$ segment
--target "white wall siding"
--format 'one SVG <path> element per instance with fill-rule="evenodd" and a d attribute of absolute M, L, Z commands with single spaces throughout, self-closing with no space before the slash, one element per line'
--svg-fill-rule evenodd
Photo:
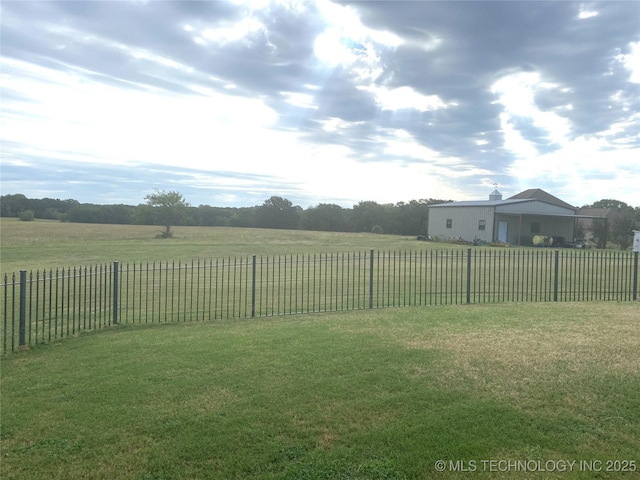
<path fill-rule="evenodd" d="M 428 233 L 433 237 L 438 237 L 446 240 L 460 238 L 467 241 L 473 241 L 476 236 L 481 240 L 489 242 L 492 240 L 493 228 L 493 207 L 438 207 L 429 209 Z M 479 220 L 485 220 L 485 230 L 479 230 Z M 451 220 L 451 228 L 447 228 L 447 220 Z"/>

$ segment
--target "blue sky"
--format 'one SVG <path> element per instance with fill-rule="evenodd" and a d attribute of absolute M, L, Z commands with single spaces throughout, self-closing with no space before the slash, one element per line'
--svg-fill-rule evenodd
<path fill-rule="evenodd" d="M 436 1 L 363 1 L 359 2 L 299 1 L 33 1 L 25 0 L 0 4 L 1 194 L 22 193 L 30 197 L 72 198 L 82 202 L 139 204 L 155 189 L 180 191 L 193 205 L 254 206 L 277 194 L 305 208 L 326 202 L 348 207 L 365 200 L 389 203 L 424 198 L 465 200 L 486 199 L 496 183 L 506 197 L 528 188 L 541 188 L 576 206 L 611 197 L 640 207 L 640 2 Z"/>

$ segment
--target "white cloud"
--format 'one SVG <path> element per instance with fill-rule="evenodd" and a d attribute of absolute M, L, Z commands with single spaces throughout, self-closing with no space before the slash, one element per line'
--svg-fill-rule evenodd
<path fill-rule="evenodd" d="M 420 111 L 429 111 L 448 107 L 437 95 L 431 95 L 427 96 L 416 92 L 413 88 L 406 86 L 391 89 L 381 86 L 369 85 L 371 86 L 360 86 L 359 89 L 367 91 L 373 94 L 378 105 L 384 110 L 390 110 L 413 109 Z"/>
<path fill-rule="evenodd" d="M 601 196 L 620 198 L 632 198 L 636 195 L 640 173 L 637 160 L 640 156 L 640 148 L 613 149 L 605 138 L 592 136 L 588 137 L 582 136 L 565 144 L 562 149 L 542 155 L 517 158 L 509 168 L 509 174 L 528 185 L 535 185 L 544 182 L 551 181 L 574 193 L 571 200 L 577 205 L 592 203 L 594 192 L 601 192 Z"/>
<path fill-rule="evenodd" d="M 314 109 L 318 109 L 318 107 L 315 103 L 313 95 L 309 94 L 302 93 L 296 92 L 281 92 L 285 98 L 286 102 L 292 105 L 301 107 Z"/>
<path fill-rule="evenodd" d="M 199 88 L 201 95 L 189 97 L 154 90 L 130 91 L 89 80 L 79 72 L 61 74 L 39 66 L 32 81 L 12 82 L 5 76 L 3 87 L 29 98 L 30 102 L 13 108 L 22 108 L 20 115 L 3 126 L 1 136 L 30 147 L 27 153 L 62 160 L 127 165 L 140 163 L 270 176 L 276 184 L 296 185 L 308 195 L 322 202 L 332 198 L 347 206 L 371 195 L 377 189 L 388 202 L 422 197 L 428 182 L 435 183 L 434 174 L 447 174 L 454 160 L 441 158 L 437 153 L 423 146 L 407 132 L 402 130 L 384 132 L 386 154 L 396 158 L 392 161 L 363 165 L 349 148 L 344 146 L 305 144 L 296 133 L 272 130 L 278 115 L 260 100 L 219 94 L 211 90 Z M 206 176 L 195 182 L 189 175 L 190 187 L 207 188 L 219 185 L 226 189 L 260 189 L 244 180 L 216 180 Z M 333 118 L 324 122 L 323 128 L 328 131 L 348 131 L 362 123 Z M 312 105 L 312 96 L 287 92 L 287 99 L 297 105 Z M 451 198 L 455 192 L 433 185 L 428 195 Z M 407 169 L 407 157 L 423 162 Z M 18 71 L 27 65 L 18 63 L 11 66 Z M 3 119 L 7 119 L 11 112 L 3 112 Z M 265 195 L 279 193 L 264 191 Z M 32 131 L 40 132 L 36 138 Z M 364 182 L 353 180 L 360 177 Z"/>
<path fill-rule="evenodd" d="M 265 29 L 264 25 L 255 18 L 246 18 L 223 27 L 213 28 L 206 28 L 200 32 L 200 37 L 217 44 L 223 44 L 231 42 L 236 42 L 258 32 L 264 31 Z"/>
<path fill-rule="evenodd" d="M 239 42 L 251 43 L 257 35 L 263 35 L 268 43 L 269 32 L 267 26 L 259 18 L 260 14 L 268 13 L 270 7 L 276 5 L 302 14 L 305 9 L 305 2 L 293 0 L 229 0 L 242 9 L 244 16 L 240 20 L 233 22 L 224 21 L 214 27 L 208 26 L 203 22 L 199 28 L 189 24 L 184 25 L 184 30 L 194 35 L 193 40 L 197 43 L 203 45 L 210 43 L 220 46 L 230 43 Z"/>
<path fill-rule="evenodd" d="M 539 153 L 532 142 L 527 141 L 515 127 L 512 122 L 512 117 L 507 113 L 504 112 L 499 115 L 500 124 L 504 142 L 503 145 L 505 149 L 509 151 L 518 159 L 526 159 L 534 157 Z"/>
<path fill-rule="evenodd" d="M 582 8 L 578 15 L 578 18 L 582 20 L 585 19 L 591 18 L 599 15 L 600 14 L 596 11 L 590 10 L 583 10 Z"/>
<path fill-rule="evenodd" d="M 314 52 L 317 58 L 328 68 L 334 68 L 338 66 L 348 67 L 358 82 L 369 82 L 375 79 L 384 71 L 380 58 L 379 48 L 394 48 L 401 44 L 402 40 L 391 32 L 370 29 L 364 26 L 355 10 L 349 6 L 343 6 L 324 0 L 318 0 L 317 5 L 326 22 L 325 29 L 314 41 Z"/>
<path fill-rule="evenodd" d="M 349 122 L 336 117 L 332 117 L 325 120 L 321 120 L 317 123 L 320 123 L 322 130 L 329 132 L 346 132 L 349 128 L 357 126 L 362 124 L 365 122 Z"/>
<path fill-rule="evenodd" d="M 441 198 L 460 198 L 469 194 L 446 185 L 434 172 L 449 174 L 451 170 L 441 169 L 428 162 L 407 165 L 404 160 L 395 160 L 380 162 L 369 162 L 365 165 L 351 158 L 349 150 L 345 147 L 333 146 L 315 147 L 303 169 L 297 172 L 300 187 L 310 199 L 310 204 L 323 202 L 338 203 L 349 207 L 361 200 L 375 200 L 381 203 L 392 203 L 428 197 Z"/>
<path fill-rule="evenodd" d="M 536 103 L 535 97 L 537 92 L 548 89 L 560 89 L 557 85 L 541 81 L 540 74 L 536 72 L 521 72 L 504 76 L 491 86 L 491 90 L 498 98 L 497 102 L 503 106 L 504 112 L 500 114 L 501 127 L 505 136 L 505 147 L 520 156 L 530 156 L 535 154 L 535 148 L 531 143 L 526 141 L 516 127 L 517 121 L 524 121 L 535 127 L 545 131 L 549 140 L 557 144 L 561 144 L 567 141 L 572 127 L 568 119 L 552 112 L 540 110 Z"/>
<path fill-rule="evenodd" d="M 216 152 L 224 151 L 226 157 L 237 157 L 237 151 L 260 158 L 259 150 L 254 151 L 249 146 L 254 145 L 259 148 L 258 140 L 268 137 L 267 130 L 276 122 L 278 115 L 258 99 L 222 95 L 210 92 L 209 97 L 174 95 L 167 92 L 128 90 L 92 81 L 79 74 L 61 73 L 39 66 L 38 74 L 42 80 L 13 82 L 10 77 L 3 77 L 3 87 L 30 101 L 15 103 L 12 109 L 3 112 L 3 119 L 14 117 L 3 126 L 1 137 L 53 155 L 57 152 L 81 152 L 89 162 L 120 164 L 134 161 L 189 167 L 222 166 L 226 160 Z M 13 62 L 11 68 L 19 70 L 24 64 Z M 250 163 L 244 159 L 241 164 Z"/>
<path fill-rule="evenodd" d="M 349 6 L 343 6 L 327 0 L 318 0 L 316 3 L 320 11 L 324 16 L 329 30 L 333 30 L 339 33 L 344 39 L 350 39 L 354 42 L 358 43 L 363 42 L 374 42 L 385 46 L 396 47 L 402 43 L 402 40 L 396 35 L 389 31 L 369 29 L 362 24 L 359 16 L 356 10 Z"/>
<path fill-rule="evenodd" d="M 626 120 L 614 123 L 606 130 L 590 136 L 571 137 L 571 125 L 568 119 L 553 112 L 540 110 L 535 101 L 536 93 L 549 88 L 557 90 L 558 86 L 542 82 L 539 74 L 529 72 L 508 75 L 495 82 L 491 88 L 505 110 L 499 115 L 504 141 L 504 148 L 512 153 L 515 158 L 506 172 L 526 185 L 538 185 L 550 181 L 569 190 L 575 191 L 574 200 L 577 204 L 589 203 L 593 192 L 612 192 L 609 196 L 616 192 L 627 198 L 634 195 L 637 188 L 638 174 L 637 160 L 640 156 L 637 142 L 639 135 L 630 132 L 638 126 L 638 115 L 632 115 Z M 539 152 L 534 143 L 524 138 L 521 127 L 523 123 L 545 131 L 548 139 L 555 143 L 556 148 L 549 153 Z M 620 96 L 613 95 L 611 101 L 619 104 L 626 101 Z M 623 105 L 616 105 L 622 111 L 627 110 Z M 566 105 L 564 110 L 571 111 L 571 105 Z"/>
<path fill-rule="evenodd" d="M 605 130 L 598 132 L 598 137 L 607 138 L 610 143 L 617 143 L 621 141 L 625 143 L 640 144 L 640 111 L 631 115 L 625 119 L 612 124 Z M 621 135 L 625 135 L 622 138 Z"/>
<path fill-rule="evenodd" d="M 3 8 L 2 106 L 0 131 L 3 164 L 20 171 L 41 157 L 68 169 L 81 162 L 125 166 L 150 163 L 172 172 L 168 181 L 205 190 L 221 187 L 231 199 L 244 189 L 266 195 L 296 192 L 302 198 L 347 203 L 365 199 L 392 201 L 430 196 L 464 199 L 493 182 L 527 182 L 527 186 L 580 192 L 602 198 L 619 193 L 623 202 L 638 203 L 640 120 L 634 89 L 640 81 L 640 43 L 634 30 L 608 21 L 631 10 L 622 1 L 599 12 L 590 2 L 577 6 L 572 18 L 556 17 L 562 28 L 546 28 L 546 35 L 528 43 L 529 6 L 511 1 L 508 8 L 516 12 L 512 29 L 492 23 L 507 5 L 483 4 L 487 14 L 472 19 L 454 3 L 415 2 L 410 9 L 400 10 L 394 2 L 335 3 L 324 0 L 231 0 L 235 5 L 210 4 L 212 15 L 194 15 L 190 5 L 150 2 L 142 9 L 117 1 L 102 19 L 103 9 L 90 7 L 69 13 L 67 2 L 8 2 Z M 504 72 L 491 86 L 496 105 L 469 112 L 464 109 L 486 97 L 481 83 L 495 71 Z M 531 62 L 539 71 L 503 74 L 520 62 Z M 282 46 L 285 58 L 274 68 L 272 52 L 265 53 L 264 47 Z M 245 62 L 237 52 L 247 51 L 247 59 L 266 54 L 266 62 Z M 202 176 L 176 173 L 183 167 L 203 171 Z M 331 90 L 351 82 L 344 91 L 322 90 L 331 75 Z M 593 71 L 602 57 L 609 60 L 603 71 Z M 117 15 L 130 15 L 125 33 Z M 559 55 L 572 55 L 566 65 L 558 68 Z M 494 26 L 501 28 L 501 45 L 496 44 Z M 181 36 L 168 45 L 167 30 Z M 619 35 L 606 35 L 613 28 L 628 28 Z M 297 21 L 313 25 L 305 35 Z M 34 190 L 26 177 L 22 184 L 32 196 Z M 584 102 L 584 94 L 598 97 L 597 102 Z M 491 171 L 482 168 L 495 153 Z M 605 127 L 592 119 L 612 118 Z M 581 109 L 587 103 L 594 109 L 587 116 Z M 293 115 L 306 126 L 298 132 Z M 541 97 L 556 103 L 542 108 Z M 370 111 L 373 100 L 382 112 Z M 95 31 L 85 27 L 102 21 Z M 592 75 L 601 75 L 598 82 L 589 82 Z M 590 132 L 575 139 L 576 132 Z"/>
<path fill-rule="evenodd" d="M 635 83 L 640 83 L 640 41 L 638 42 L 629 43 L 629 53 L 625 54 L 618 54 L 615 59 L 622 64 L 630 73 L 628 81 Z"/>

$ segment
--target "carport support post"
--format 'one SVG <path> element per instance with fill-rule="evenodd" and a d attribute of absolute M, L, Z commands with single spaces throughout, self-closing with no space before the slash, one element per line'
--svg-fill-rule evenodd
<path fill-rule="evenodd" d="M 633 299 L 635 302 L 638 298 L 638 268 L 639 252 L 635 250 L 634 255 L 634 264 L 633 285 Z"/>
<path fill-rule="evenodd" d="M 467 251 L 467 261 L 466 284 L 466 303 L 469 304 L 471 303 L 471 250 L 473 250 L 469 247 Z"/>
<path fill-rule="evenodd" d="M 554 272 L 554 301 L 557 302 L 558 300 L 558 289 L 559 261 L 559 251 L 557 248 L 555 251 Z"/>

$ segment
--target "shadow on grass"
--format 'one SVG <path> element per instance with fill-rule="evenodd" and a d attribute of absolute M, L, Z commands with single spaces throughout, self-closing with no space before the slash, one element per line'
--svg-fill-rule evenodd
<path fill-rule="evenodd" d="M 499 382 L 494 363 L 475 363 L 473 372 L 453 362 L 455 354 L 435 348 L 407 348 L 390 336 L 404 320 L 402 339 L 417 335 L 424 339 L 443 328 L 412 319 L 409 311 L 377 314 L 340 314 L 282 320 L 179 325 L 156 328 L 118 328 L 29 352 L 3 359 L 2 471 L 5 478 L 242 479 L 386 479 L 468 478 L 470 472 L 450 470 L 484 460 L 633 459 L 640 442 L 640 378 L 608 368 L 608 364 L 572 363 L 584 366 L 577 372 L 556 362 L 543 363 L 545 374 L 522 384 L 519 397 L 491 393 L 492 381 Z M 605 478 L 604 472 L 546 472 L 541 478 Z M 540 378 L 563 374 L 568 383 L 541 383 Z M 468 310 L 442 309 L 432 311 L 458 318 Z M 473 478 L 494 478 L 496 473 L 477 470 Z M 480 329 L 472 323 L 459 327 L 475 336 Z M 536 402 L 519 405 L 523 393 L 537 397 Z M 444 473 L 435 470 L 437 460 L 448 462 Z M 502 320 L 505 329 L 515 328 L 513 321 Z M 483 379 L 481 391 L 473 376 Z"/>

